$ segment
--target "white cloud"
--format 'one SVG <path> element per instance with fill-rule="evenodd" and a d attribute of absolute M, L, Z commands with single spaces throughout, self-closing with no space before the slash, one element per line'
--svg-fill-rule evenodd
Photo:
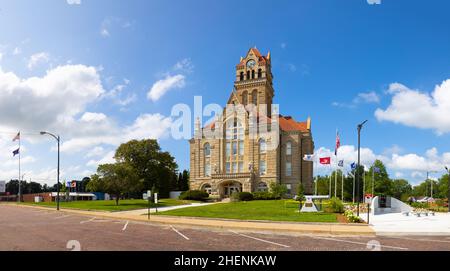
<path fill-rule="evenodd" d="M 118 17 L 106 17 L 102 22 L 100 28 L 100 34 L 101 36 L 106 38 L 111 36 L 111 29 L 113 29 L 113 30 L 117 28 L 127 29 L 132 28 L 133 24 L 134 26 L 134 21 L 128 21 Z"/>
<path fill-rule="evenodd" d="M 378 108 L 375 112 L 375 117 L 380 121 L 388 121 L 422 129 L 432 129 L 439 135 L 450 132 L 450 101 L 450 79 L 444 81 L 441 85 L 437 85 L 431 94 L 425 93 L 418 90 L 414 90 L 398 83 L 394 83 L 389 86 L 388 93 L 393 95 L 390 105 L 385 110 Z"/>
<path fill-rule="evenodd" d="M 184 87 L 185 85 L 185 76 L 181 74 L 179 74 L 172 76 L 168 75 L 163 79 L 156 82 L 153 85 L 147 94 L 147 98 L 153 101 L 157 101 L 158 100 L 166 93 L 170 90 L 173 89 L 179 89 Z"/>
<path fill-rule="evenodd" d="M 173 70 L 178 72 L 179 71 L 187 73 L 189 73 L 193 72 L 194 68 L 194 66 L 191 61 L 190 58 L 185 58 L 178 62 L 174 65 Z"/>
<path fill-rule="evenodd" d="M 381 0 L 367 0 L 367 2 L 369 5 L 380 4 L 381 4 Z"/>
<path fill-rule="evenodd" d="M 81 0 L 66 0 L 67 4 L 72 5 L 80 5 L 81 4 Z"/>
<path fill-rule="evenodd" d="M 84 122 L 102 122 L 106 120 L 107 118 L 105 114 L 101 113 L 99 113 L 85 112 L 81 118 L 80 120 Z"/>
<path fill-rule="evenodd" d="M 357 103 L 362 103 L 360 102 L 367 103 L 378 103 L 380 102 L 380 98 L 376 92 L 372 91 L 371 92 L 363 93 L 359 93 L 355 99 L 354 102 Z"/>
<path fill-rule="evenodd" d="M 169 117 L 165 117 L 158 113 L 156 114 L 145 114 L 141 115 L 135 120 L 134 124 L 124 129 L 126 141 L 134 139 L 150 138 L 155 139 L 166 137 L 168 134 L 172 124 L 172 119 Z"/>
<path fill-rule="evenodd" d="M 105 151 L 103 147 L 99 146 L 96 146 L 96 147 L 89 151 L 86 155 L 87 158 L 96 157 L 103 155 Z"/>
<path fill-rule="evenodd" d="M 29 58 L 29 59 L 27 67 L 31 70 L 36 66 L 39 64 L 44 63 L 48 63 L 49 59 L 49 54 L 46 52 L 42 52 L 34 54 Z"/>
<path fill-rule="evenodd" d="M 378 103 L 380 102 L 380 98 L 378 94 L 373 91 L 369 91 L 371 92 L 366 92 L 358 93 L 356 97 L 353 99 L 351 103 L 347 103 L 333 102 L 332 105 L 337 107 L 352 108 L 356 108 L 359 104 L 366 103 Z"/>
<path fill-rule="evenodd" d="M 101 164 L 105 164 L 114 163 L 115 161 L 115 159 L 113 158 L 115 154 L 115 151 L 109 151 L 104 157 L 99 160 L 92 160 L 88 161 L 86 165 L 92 167 L 96 167 Z"/>

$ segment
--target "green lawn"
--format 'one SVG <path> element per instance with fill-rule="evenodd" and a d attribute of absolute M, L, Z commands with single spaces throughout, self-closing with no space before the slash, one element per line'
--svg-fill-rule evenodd
<path fill-rule="evenodd" d="M 84 201 L 60 202 L 60 207 L 63 208 L 77 209 L 88 210 L 113 211 L 122 211 L 148 208 L 148 201 L 139 199 L 132 200 L 120 200 L 117 207 L 114 200 Z M 179 205 L 188 204 L 194 201 L 192 201 L 173 199 L 160 199 L 157 207 L 162 207 Z M 22 203 L 24 204 L 41 206 L 46 207 L 56 207 L 56 202 L 43 202 L 41 203 Z M 151 207 L 155 207 L 155 204 L 152 203 Z"/>
<path fill-rule="evenodd" d="M 328 213 L 298 213 L 298 203 L 288 200 L 264 200 L 262 201 L 236 202 L 228 203 L 220 203 L 211 205 L 196 207 L 190 207 L 162 212 L 157 215 L 186 216 L 199 217 L 220 218 L 236 219 L 247 220 L 260 220 L 283 221 L 310 222 L 337 222 L 336 214 Z"/>

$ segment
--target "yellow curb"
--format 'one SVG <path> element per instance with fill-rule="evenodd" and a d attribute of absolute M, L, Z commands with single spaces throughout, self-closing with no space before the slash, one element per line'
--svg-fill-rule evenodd
<path fill-rule="evenodd" d="M 60 212 L 93 216 L 101 218 L 110 218 L 143 222 L 148 222 L 164 224 L 202 227 L 235 229 L 263 231 L 282 232 L 309 234 L 347 235 L 367 235 L 374 236 L 375 232 L 366 224 L 329 224 L 305 223 L 275 222 L 262 222 L 248 221 L 211 219 L 176 217 L 151 215 L 149 221 L 145 215 L 128 215 L 112 212 L 89 211 L 68 209 L 63 209 Z M 28 205 L 14 204 L 17 206 L 22 207 L 39 209 L 44 210 L 55 211 L 57 210 L 46 207 Z"/>

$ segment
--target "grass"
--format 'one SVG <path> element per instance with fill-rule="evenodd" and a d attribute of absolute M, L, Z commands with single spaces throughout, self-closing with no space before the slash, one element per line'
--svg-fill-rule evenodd
<path fill-rule="evenodd" d="M 118 206 L 116 206 L 115 200 L 82 201 L 60 202 L 60 208 L 77 209 L 85 210 L 108 211 L 124 211 L 131 210 L 148 208 L 148 201 L 140 199 L 135 199 L 131 200 L 120 200 Z M 160 199 L 157 207 L 163 207 L 180 205 L 192 203 L 193 201 L 173 199 Z M 56 202 L 42 202 L 40 203 L 21 203 L 23 204 L 40 206 L 45 207 L 56 207 Z M 155 207 L 155 203 L 151 203 L 151 207 Z"/>
<path fill-rule="evenodd" d="M 262 200 L 260 201 L 239 202 L 223 203 L 197 207 L 190 207 L 162 212 L 157 215 L 183 216 L 217 218 L 249 220 L 291 221 L 296 222 L 337 222 L 337 215 L 332 213 L 298 213 L 298 203 L 288 200 Z"/>

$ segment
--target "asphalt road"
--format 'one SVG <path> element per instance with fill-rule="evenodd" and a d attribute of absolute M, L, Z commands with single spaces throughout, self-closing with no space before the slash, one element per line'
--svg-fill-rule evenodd
<path fill-rule="evenodd" d="M 288 235 L 272 233 L 260 233 L 228 229 L 218 229 L 198 228 L 164 225 L 140 222 L 106 219 L 67 213 L 21 207 L 10 205 L 0 205 L 0 251 L 60 251 L 71 250 L 94 251 L 237 251 L 276 251 L 280 250 L 309 251 L 355 251 L 380 250 L 384 251 L 433 250 L 450 251 L 450 236 L 397 236 L 393 237 L 379 236 L 346 236 Z"/>

